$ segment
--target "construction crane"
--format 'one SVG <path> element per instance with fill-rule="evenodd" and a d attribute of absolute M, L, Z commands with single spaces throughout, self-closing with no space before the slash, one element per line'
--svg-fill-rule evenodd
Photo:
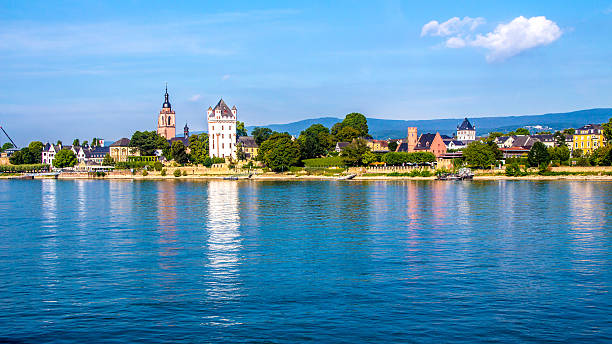
<path fill-rule="evenodd" d="M 13 144 L 14 148 L 18 148 L 16 144 L 14 142 L 10 137 L 2 126 L 0 126 L 0 130 L 1 128 L 2 130 L 6 136 L 10 141 Z"/>

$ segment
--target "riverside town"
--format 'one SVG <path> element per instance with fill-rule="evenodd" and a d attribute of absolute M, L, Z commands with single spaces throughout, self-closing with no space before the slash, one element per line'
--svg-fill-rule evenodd
<path fill-rule="evenodd" d="M 235 104 L 230 108 L 223 99 L 203 112 L 203 120 L 208 124 L 208 133 L 190 134 L 188 124 L 184 126 L 182 135 L 176 134 L 176 125 L 180 118 L 172 107 L 167 86 L 157 120 L 156 131 L 151 126 L 109 143 L 105 138 L 94 137 L 89 141 L 77 138 L 71 143 L 33 141 L 26 147 L 18 148 L 3 127 L 3 132 L 8 141 L 2 145 L 2 154 L 0 158 L 0 176 L 7 178 L 186 178 L 304 178 L 376 179 L 385 178 L 438 178 L 469 169 L 474 172 L 470 176 L 486 179 L 510 177 L 541 178 L 577 176 L 581 178 L 605 178 L 612 175 L 612 170 L 604 168 L 612 163 L 612 117 L 608 123 L 586 123 L 580 128 L 562 128 L 554 131 L 536 126 L 518 128 L 508 132 L 477 132 L 478 118 L 465 118 L 458 123 L 454 133 L 420 132 L 418 127 L 406 127 L 406 137 L 375 139 L 370 135 L 366 117 L 360 113 L 350 113 L 341 121 L 328 128 L 321 124 L 314 124 L 305 129 L 296 137 L 284 132 L 277 132 L 265 127 L 256 127 L 248 134 L 244 122 L 239 121 L 238 110 Z"/>
<path fill-rule="evenodd" d="M 612 343 L 612 38 L 612 1 L 339 1 L 1 1 L 0 49 L 3 64 L 0 112 L 0 343 L 228 343 L 320 344 L 337 343 Z"/>

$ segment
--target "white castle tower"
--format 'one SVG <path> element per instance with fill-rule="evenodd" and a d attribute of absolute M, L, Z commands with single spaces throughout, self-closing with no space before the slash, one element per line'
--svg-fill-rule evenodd
<path fill-rule="evenodd" d="M 209 140 L 209 156 L 212 157 L 231 158 L 236 159 L 236 130 L 237 110 L 234 105 L 231 110 L 222 99 L 221 99 L 214 108 L 209 107 L 207 113 Z"/>

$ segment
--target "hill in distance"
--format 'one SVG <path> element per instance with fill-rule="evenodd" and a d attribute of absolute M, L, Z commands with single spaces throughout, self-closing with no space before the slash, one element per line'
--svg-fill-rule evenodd
<path fill-rule="evenodd" d="M 553 113 L 538 115 L 533 115 L 468 118 L 472 124 L 476 126 L 477 135 L 483 135 L 493 132 L 507 132 L 520 127 L 540 125 L 558 130 L 569 128 L 577 128 L 589 123 L 606 123 L 612 116 L 612 108 L 597 108 L 564 113 Z M 437 132 L 451 136 L 456 132 L 456 128 L 464 118 L 437 119 L 427 120 L 398 120 L 367 118 L 370 134 L 377 139 L 402 138 L 406 136 L 407 127 L 418 127 L 418 133 Z M 321 124 L 329 128 L 343 119 L 332 117 L 321 117 L 282 124 L 273 124 L 260 126 L 266 127 L 278 132 L 286 132 L 297 137 L 301 131 L 316 123 Z M 256 126 L 248 126 L 246 130 L 250 133 Z"/>

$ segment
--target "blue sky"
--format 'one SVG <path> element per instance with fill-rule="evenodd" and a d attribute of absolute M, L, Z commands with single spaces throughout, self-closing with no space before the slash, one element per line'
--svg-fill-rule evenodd
<path fill-rule="evenodd" d="M 119 1 L 115 2 L 7 1 L 0 2 L 0 83 L 0 122 L 20 145 L 34 139 L 71 141 L 76 137 L 89 140 L 94 136 L 115 139 L 129 135 L 136 130 L 154 130 L 166 81 L 180 129 L 186 121 L 193 130 L 205 129 L 205 110 L 223 97 L 230 106 L 237 105 L 239 119 L 252 126 L 324 116 L 340 117 L 354 110 L 375 118 L 418 119 L 560 112 L 612 105 L 612 1 L 511 1 L 447 1 L 431 2 L 399 1 L 366 2 L 346 1 L 323 2 L 247 1 L 221 2 Z"/>

